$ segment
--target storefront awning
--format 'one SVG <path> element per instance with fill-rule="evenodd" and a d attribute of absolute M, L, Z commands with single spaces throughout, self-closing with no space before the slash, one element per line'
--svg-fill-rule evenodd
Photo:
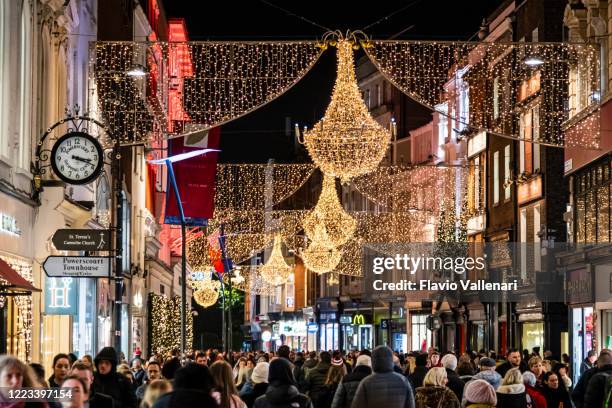
<path fill-rule="evenodd" d="M 0 258 L 0 294 L 7 295 L 16 294 L 24 294 L 22 293 L 12 293 L 15 291 L 24 292 L 22 291 L 33 292 L 40 292 L 41 290 L 36 288 L 16 271 L 6 262 Z M 7 282 L 5 284 L 2 280 Z"/>

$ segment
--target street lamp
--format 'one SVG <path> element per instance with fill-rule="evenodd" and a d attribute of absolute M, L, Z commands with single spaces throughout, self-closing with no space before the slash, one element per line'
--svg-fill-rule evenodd
<path fill-rule="evenodd" d="M 186 222 L 183 208 L 173 168 L 173 163 L 201 155 L 211 152 L 218 152 L 221 150 L 215 149 L 201 149 L 193 151 L 179 154 L 169 157 L 147 161 L 151 164 L 160 165 L 167 165 L 168 173 L 170 179 L 179 211 L 181 223 L 181 241 L 182 245 L 181 264 L 181 315 L 181 357 L 185 358 L 186 342 L 186 316 L 187 312 L 186 307 L 186 248 Z"/>

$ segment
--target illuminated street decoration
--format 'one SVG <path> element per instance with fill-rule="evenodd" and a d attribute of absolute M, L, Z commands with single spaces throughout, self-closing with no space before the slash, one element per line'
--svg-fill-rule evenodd
<path fill-rule="evenodd" d="M 353 48 L 354 42 L 340 36 L 337 45 L 337 76 L 330 102 L 322 119 L 303 134 L 303 142 L 315 164 L 327 175 L 340 178 L 343 183 L 354 177 L 371 172 L 376 168 L 386 153 L 391 137 L 390 131 L 384 128 L 370 115 L 368 107 L 364 103 L 356 78 L 354 65 Z"/>
<path fill-rule="evenodd" d="M 260 268 L 260 272 L 263 279 L 270 284 L 276 286 L 286 283 L 293 269 L 286 262 L 282 253 L 282 239 L 280 234 L 275 234 L 273 247 L 269 257 L 264 264 Z"/>

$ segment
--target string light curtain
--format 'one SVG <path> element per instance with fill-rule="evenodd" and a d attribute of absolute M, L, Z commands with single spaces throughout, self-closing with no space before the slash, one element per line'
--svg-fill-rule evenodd
<path fill-rule="evenodd" d="M 171 298 L 161 295 L 150 293 L 148 302 L 149 310 L 148 316 L 149 346 L 148 355 L 153 355 L 159 353 L 164 355 L 175 349 L 180 349 L 180 318 L 181 300 L 179 296 L 175 296 Z M 193 317 L 191 313 L 187 313 L 186 318 L 186 326 L 187 330 L 186 337 L 187 352 L 191 352 L 191 346 L 193 343 Z"/>
<path fill-rule="evenodd" d="M 521 140 L 527 140 L 554 146 L 575 146 L 592 149 L 598 148 L 600 136 L 600 120 L 591 120 L 583 124 L 584 131 L 566 139 L 563 131 L 569 124 L 569 114 L 563 103 L 568 99 L 572 79 L 570 73 L 598 73 L 600 62 L 599 44 L 543 43 L 528 43 L 395 41 L 365 41 L 361 42 L 367 55 L 380 72 L 399 89 L 417 101 L 442 114 L 448 115 L 440 105 L 451 99 L 459 99 L 462 87 L 469 87 L 469 113 L 464 117 L 459 117 L 461 125 Z M 526 107 L 531 104 L 539 104 L 540 124 L 537 134 L 529 134 L 520 130 L 522 109 L 514 109 L 518 106 Z M 587 75 L 588 89 L 586 114 L 598 109 L 601 89 L 596 75 Z M 573 120 L 579 120 L 581 116 L 577 115 Z"/>
<path fill-rule="evenodd" d="M 215 216 L 218 217 L 227 211 L 262 210 L 268 206 L 276 205 L 295 193 L 310 177 L 316 168 L 311 164 L 219 164 L 217 168 L 215 198 Z"/>
<path fill-rule="evenodd" d="M 125 143 L 135 143 L 147 141 L 156 130 L 168 134 L 178 134 L 215 127 L 240 117 L 268 103 L 284 93 L 308 73 L 323 51 L 321 44 L 315 41 L 270 42 L 266 41 L 240 42 L 104 42 L 94 42 L 90 50 L 90 76 L 95 87 L 91 92 L 97 95 L 89 109 L 105 119 L 112 131 L 113 135 Z M 176 84 L 175 67 L 170 65 L 168 55 L 176 55 L 181 60 L 172 62 L 181 64 L 181 83 Z M 145 71 L 142 77 L 131 76 L 126 73 L 138 62 Z M 170 90 L 181 89 L 181 94 L 170 97 Z M 178 99 L 181 106 L 175 106 Z"/>
<path fill-rule="evenodd" d="M 303 142 L 315 164 L 326 174 L 338 178 L 345 182 L 354 177 L 368 173 L 376 168 L 386 153 L 391 137 L 391 132 L 384 128 L 373 119 L 363 99 L 356 79 L 353 52 L 354 40 L 350 40 L 338 34 L 339 38 L 337 44 L 337 76 L 330 102 L 322 119 L 303 134 Z"/>

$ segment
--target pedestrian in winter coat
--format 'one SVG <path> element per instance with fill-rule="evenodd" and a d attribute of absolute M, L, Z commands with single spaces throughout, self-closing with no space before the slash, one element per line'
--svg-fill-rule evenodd
<path fill-rule="evenodd" d="M 540 357 L 536 356 L 530 359 L 528 363 L 528 367 L 531 372 L 536 376 L 536 385 L 541 387 L 544 372 L 545 372 L 542 359 Z"/>
<path fill-rule="evenodd" d="M 607 385 L 609 378 L 612 374 L 612 354 L 602 352 L 597 361 L 597 372 L 591 378 L 586 388 L 586 393 L 584 397 L 584 408 L 596 408 L 603 407 L 607 400 L 608 404 L 612 403 L 612 395 L 606 395 L 606 390 L 610 388 Z"/>
<path fill-rule="evenodd" d="M 344 376 L 337 389 L 332 404 L 331 408 L 350 408 L 360 382 L 366 377 L 372 373 L 371 364 L 371 358 L 366 355 L 362 355 L 357 358 L 355 368 L 351 373 Z"/>
<path fill-rule="evenodd" d="M 588 370 L 594 367 L 595 367 L 595 363 L 597 360 L 597 354 L 594 350 L 590 350 L 589 352 L 588 350 L 587 356 L 583 361 L 580 366 L 580 375 L 582 375 Z"/>
<path fill-rule="evenodd" d="M 359 385 L 353 401 L 351 407 L 354 408 L 382 407 L 387 408 L 414 408 L 415 404 L 413 391 L 409 381 L 402 375 L 395 373 L 393 370 L 392 350 L 386 346 L 377 346 L 372 354 L 372 360 L 373 374 L 363 379 Z"/>
<path fill-rule="evenodd" d="M 234 383 L 233 373 L 231 365 L 226 360 L 218 360 L 210 366 L 210 373 L 213 378 L 214 387 L 217 394 L 218 404 L 223 408 L 246 408 L 246 404 L 240 399 L 236 386 Z M 213 398 L 215 395 L 213 392 Z"/>
<path fill-rule="evenodd" d="M 113 347 L 104 347 L 98 354 L 94 361 L 97 371 L 94 376 L 94 387 L 97 392 L 110 396 L 113 398 L 115 408 L 136 408 L 136 398 L 129 380 L 117 372 L 117 365 L 118 359 L 116 351 Z"/>
<path fill-rule="evenodd" d="M 569 394 L 563 385 L 560 384 L 560 380 L 556 373 L 552 372 L 545 372 L 542 377 L 542 385 L 541 385 L 547 404 L 547 408 L 565 408 L 572 407 L 571 400 Z M 591 408 L 600 407 L 603 405 L 592 405 Z M 588 406 L 585 399 L 585 408 Z"/>
<path fill-rule="evenodd" d="M 36 376 L 32 368 L 17 358 L 11 355 L 0 355 L 0 407 L 13 408 L 49 408 L 48 404 L 44 402 L 30 402 L 26 403 L 22 401 L 17 401 L 8 395 L 9 391 L 21 390 L 24 388 L 39 388 L 40 384 L 37 383 Z"/>
<path fill-rule="evenodd" d="M 150 382 L 145 392 L 141 403 L 140 408 L 152 408 L 159 398 L 164 395 L 172 391 L 172 385 L 169 381 L 161 379 L 157 379 Z"/>
<path fill-rule="evenodd" d="M 305 390 L 314 404 L 315 408 L 317 408 L 316 403 L 322 395 L 326 393 L 325 383 L 329 369 L 331 365 L 331 357 L 330 353 L 324 351 L 319 354 L 319 363 L 314 368 L 310 369 L 306 375 L 305 382 Z"/>
<path fill-rule="evenodd" d="M 337 389 L 343 377 L 348 373 L 342 358 L 332 358 L 332 362 L 325 381 L 324 387 L 320 393 L 317 400 L 313 400 L 313 404 L 315 408 L 330 408 L 334 398 Z"/>
<path fill-rule="evenodd" d="M 93 366 L 80 361 L 78 361 L 73 364 L 69 375 L 76 376 L 84 380 L 89 389 L 88 408 L 113 408 L 114 401 L 110 396 L 98 393 L 94 386 L 94 377 Z"/>
<path fill-rule="evenodd" d="M 536 387 L 536 378 L 534 374 L 529 371 L 523 372 L 523 380 L 525 387 L 526 393 L 531 403 L 531 408 L 547 408 L 547 405 L 545 397 L 541 389 Z"/>
<path fill-rule="evenodd" d="M 464 389 L 463 403 L 462 405 L 467 408 L 494 408 L 497 404 L 497 399 L 495 390 L 487 381 L 480 379 L 476 379 L 467 383 Z"/>
<path fill-rule="evenodd" d="M 457 367 L 457 359 L 455 355 L 451 354 L 447 354 L 442 358 L 441 362 L 446 371 L 447 378 L 447 382 L 446 386 L 454 392 L 458 400 L 461 401 L 465 384 L 459 377 L 455 371 Z"/>
<path fill-rule="evenodd" d="M 523 378 L 519 368 L 515 367 L 507 371 L 500 387 L 496 390 L 497 394 L 497 408 L 527 408 L 527 396 Z"/>
<path fill-rule="evenodd" d="M 446 386 L 447 382 L 447 374 L 445 369 L 441 367 L 435 367 L 430 369 L 424 379 L 423 386 L 416 389 L 415 398 L 416 408 L 442 407 L 447 408 L 459 408 L 460 404 L 459 400 L 456 396 L 453 391 Z"/>
<path fill-rule="evenodd" d="M 49 377 L 48 381 L 50 388 L 59 388 L 64 379 L 68 374 L 71 366 L 68 354 L 61 353 L 54 356 L 52 365 L 53 369 L 53 374 Z"/>
<path fill-rule="evenodd" d="M 423 381 L 428 370 L 427 365 L 428 360 L 428 356 L 425 352 L 415 357 L 415 368 L 412 374 L 408 375 L 408 378 L 414 390 L 419 387 L 423 386 Z"/>
<path fill-rule="evenodd" d="M 597 366 L 596 366 L 585 371 L 580 377 L 573 390 L 571 394 L 572 399 L 576 408 L 583 408 L 585 396 L 588 384 L 593 376 L 599 371 Z M 602 350 L 602 355 L 604 352 Z"/>
<path fill-rule="evenodd" d="M 240 395 L 241 399 L 245 402 L 248 408 L 252 408 L 257 398 L 265 394 L 268 387 L 269 363 L 265 362 L 259 362 L 255 367 L 251 375 L 251 379 L 252 387 L 249 392 Z"/>
<path fill-rule="evenodd" d="M 312 404 L 308 396 L 300 393 L 298 389 L 292 372 L 290 363 L 286 359 L 280 358 L 272 360 L 269 365 L 268 383 L 269 383 L 266 393 L 255 400 L 254 408 L 290 407 L 301 408 L 312 408 Z"/>
<path fill-rule="evenodd" d="M 173 383 L 174 383 L 173 391 L 161 396 L 154 405 L 153 408 L 216 408 L 217 404 L 215 400 L 211 395 L 213 388 L 213 379 L 207 366 L 194 363 L 190 363 L 176 371 Z"/>
<path fill-rule="evenodd" d="M 495 371 L 495 362 L 493 359 L 486 357 L 479 359 L 480 372 L 476 374 L 472 377 L 473 380 L 480 379 L 487 381 L 495 390 L 500 386 L 502 378 L 501 378 L 500 374 Z"/>

